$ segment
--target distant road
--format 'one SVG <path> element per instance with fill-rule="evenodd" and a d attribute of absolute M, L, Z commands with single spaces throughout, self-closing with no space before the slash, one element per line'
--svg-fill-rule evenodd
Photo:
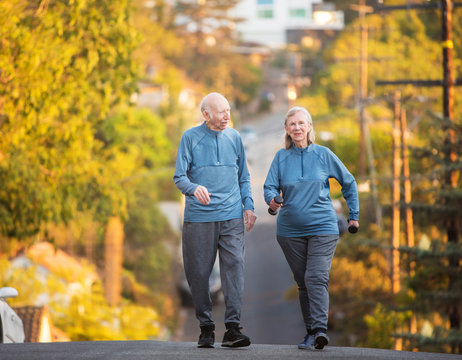
<path fill-rule="evenodd" d="M 260 359 L 264 360 L 297 359 L 318 359 L 389 360 L 393 359 L 412 360 L 462 360 L 462 355 L 455 355 L 432 353 L 397 352 L 399 351 L 360 348 L 328 347 L 320 351 L 298 350 L 296 346 L 282 345 L 252 345 L 248 348 L 233 349 L 217 347 L 213 349 L 198 349 L 195 342 L 126 341 L 103 341 L 99 342 L 37 343 L 15 344 L 0 344 L 0 360 L 151 360 L 155 359 L 168 360 L 177 360 L 236 359 L 243 360 Z"/>

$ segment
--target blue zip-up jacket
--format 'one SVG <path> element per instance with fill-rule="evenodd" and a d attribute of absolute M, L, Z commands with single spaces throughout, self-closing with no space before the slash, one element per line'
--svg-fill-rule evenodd
<path fill-rule="evenodd" d="M 230 220 L 243 217 L 243 210 L 254 209 L 251 193 L 250 175 L 247 166 L 244 149 L 240 135 L 236 130 L 228 127 L 222 131 L 214 131 L 209 129 L 204 121 L 203 123 L 184 132 L 179 145 L 174 176 L 174 181 L 179 190 L 186 196 L 186 200 L 184 216 L 184 222 L 210 222 Z M 205 186 L 211 194 L 211 199 L 208 205 L 201 204 L 193 195 L 195 190 L 199 185 Z"/>
<path fill-rule="evenodd" d="M 268 173 L 264 186 L 264 193 L 265 201 L 269 204 L 273 198 L 281 192 L 284 200 L 283 205 L 279 210 L 277 222 L 277 234 L 286 237 L 297 237 L 311 235 L 338 234 L 337 216 L 331 202 L 330 193 L 329 178 L 335 178 L 342 187 L 342 193 L 347 203 L 349 210 L 349 219 L 358 220 L 359 212 L 359 205 L 357 187 L 355 179 L 335 154 L 326 147 L 314 144 L 310 144 L 307 148 L 297 148 L 293 146 L 289 149 L 281 149 L 276 153 Z"/>

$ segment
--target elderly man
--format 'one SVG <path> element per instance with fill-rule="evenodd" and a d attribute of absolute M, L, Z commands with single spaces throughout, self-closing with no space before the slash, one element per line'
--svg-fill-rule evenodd
<path fill-rule="evenodd" d="M 247 231 L 251 230 L 256 220 L 251 193 L 250 178 L 241 137 L 237 131 L 227 126 L 230 120 L 230 105 L 224 96 L 218 93 L 210 93 L 203 98 L 200 108 L 205 121 L 200 125 L 184 132 L 178 149 L 174 179 L 175 184 L 186 197 L 183 230 L 183 255 L 185 272 L 191 291 L 197 319 L 199 320 L 201 332 L 197 347 L 209 348 L 214 346 L 215 336 L 215 324 L 211 317 L 212 305 L 209 286 L 209 279 L 218 250 L 223 292 L 226 306 L 225 319 L 226 330 L 221 346 L 232 347 L 250 346 L 250 339 L 240 332 L 240 318 L 244 280 L 244 223 Z"/>

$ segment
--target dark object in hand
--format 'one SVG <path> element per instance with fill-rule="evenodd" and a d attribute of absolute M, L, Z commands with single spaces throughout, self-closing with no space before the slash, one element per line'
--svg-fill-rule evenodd
<path fill-rule="evenodd" d="M 276 202 L 274 203 L 280 204 L 284 201 L 283 200 L 281 196 L 277 195 L 278 196 L 275 196 L 273 200 Z M 276 215 L 277 213 L 277 211 L 275 211 L 270 208 L 268 208 L 268 213 L 272 215 Z"/>
<path fill-rule="evenodd" d="M 357 232 L 358 231 L 358 227 L 354 226 L 355 225 L 351 225 L 348 227 L 348 231 L 353 234 Z"/>

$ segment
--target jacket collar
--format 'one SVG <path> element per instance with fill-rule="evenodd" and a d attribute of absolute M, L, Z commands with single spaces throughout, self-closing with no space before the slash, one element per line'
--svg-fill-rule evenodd
<path fill-rule="evenodd" d="M 300 154 L 304 152 L 310 152 L 314 150 L 314 143 L 311 143 L 311 144 L 304 148 L 299 148 L 294 146 L 296 145 L 292 144 L 291 151 L 295 152 L 296 154 Z"/>
<path fill-rule="evenodd" d="M 204 121 L 201 126 L 204 131 L 209 134 L 214 136 L 219 135 L 224 131 L 226 130 L 226 129 L 222 131 L 218 131 L 212 130 L 207 126 L 206 121 Z"/>

